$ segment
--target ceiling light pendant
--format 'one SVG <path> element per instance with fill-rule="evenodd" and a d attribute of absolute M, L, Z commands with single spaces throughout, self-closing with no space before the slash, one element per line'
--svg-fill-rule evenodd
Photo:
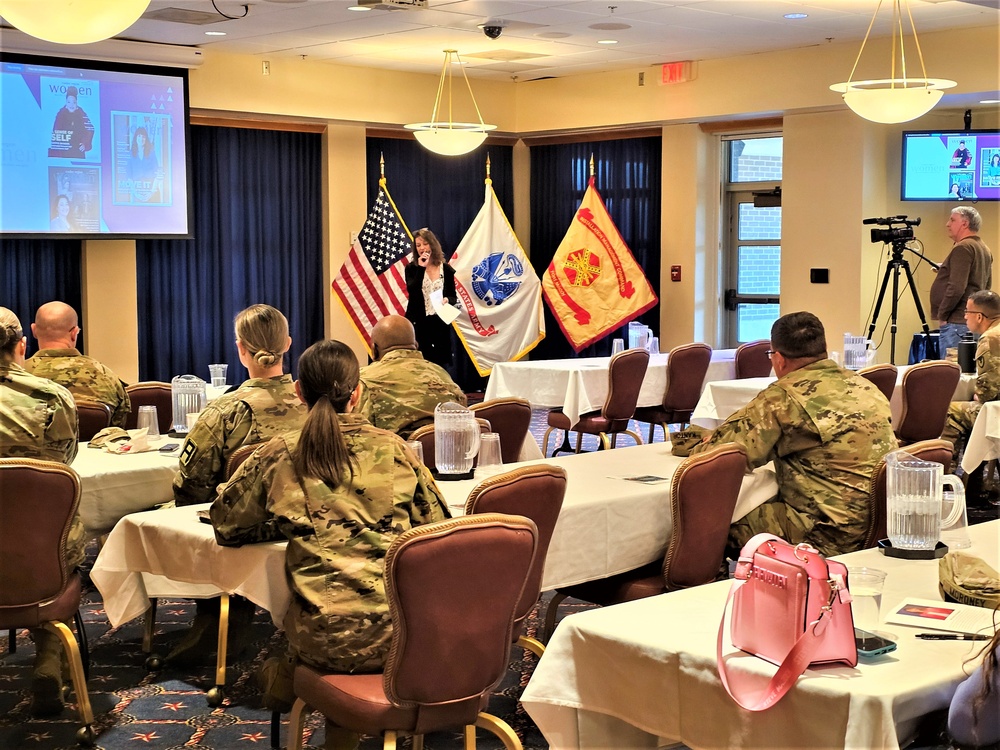
<path fill-rule="evenodd" d="M 456 50 L 444 50 L 445 58 L 430 122 L 407 124 L 405 128 L 412 130 L 418 142 L 427 149 L 435 153 L 448 156 L 469 153 L 485 141 L 488 131 L 496 129 L 495 125 L 485 124 L 471 89 L 465 70 L 460 68 L 479 121 L 478 123 L 454 122 L 452 118 L 452 64 L 463 64 Z M 447 82 L 448 110 L 447 122 L 437 120 L 441 104 Z"/>
<path fill-rule="evenodd" d="M 955 81 L 927 78 L 926 71 L 917 34 L 907 0 L 892 0 L 893 10 L 892 40 L 889 78 L 855 81 L 853 77 L 881 7 L 883 0 L 878 4 L 856 60 L 848 81 L 831 85 L 830 89 L 842 94 L 845 102 L 855 113 L 867 120 L 882 123 L 898 123 L 910 121 L 930 111 L 942 98 L 943 90 L 957 85 Z M 905 53 L 903 42 L 903 23 L 901 2 L 905 5 L 914 43 L 921 66 L 922 78 L 907 77 Z M 902 77 L 896 78 L 897 44 Z"/>
<path fill-rule="evenodd" d="M 0 15 L 9 23 L 25 33 L 37 38 L 61 44 L 86 44 L 113 37 L 128 28 L 145 12 L 151 0 L 45 0 L 0 0 Z"/>

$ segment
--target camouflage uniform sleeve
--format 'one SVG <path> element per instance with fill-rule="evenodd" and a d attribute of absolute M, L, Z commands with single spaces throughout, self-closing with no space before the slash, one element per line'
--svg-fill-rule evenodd
<path fill-rule="evenodd" d="M 417 462 L 415 457 L 404 443 L 399 443 L 397 447 L 396 461 L 398 471 L 400 463 L 404 468 L 405 472 L 411 476 L 416 474 L 416 484 L 410 504 L 410 519 L 413 526 L 441 521 L 451 517 L 446 501 L 436 485 L 429 469 L 422 464 Z"/>
<path fill-rule="evenodd" d="M 117 401 L 117 405 L 113 411 L 110 426 L 124 427 L 127 418 L 131 410 L 130 399 L 125 389 L 124 384 L 120 379 L 114 378 Z"/>
<path fill-rule="evenodd" d="M 734 442 L 740 444 L 746 449 L 748 467 L 753 470 L 776 458 L 776 447 L 782 436 L 782 428 L 777 415 L 788 412 L 791 405 L 787 403 L 780 388 L 770 386 L 762 392 L 743 408 L 732 415 L 721 425 L 712 432 L 708 440 L 693 447 L 690 454 L 696 454 L 723 443 Z"/>
<path fill-rule="evenodd" d="M 79 446 L 78 418 L 75 403 L 68 391 L 63 390 L 58 396 L 58 402 L 54 406 L 51 419 L 45 429 L 46 444 L 51 451 L 62 456 L 62 461 L 68 465 L 76 458 Z"/>
<path fill-rule="evenodd" d="M 358 402 L 354 410 L 354 412 L 362 416 L 368 421 L 374 425 L 372 412 L 374 405 L 371 388 L 362 378 L 360 381 L 361 389 Z"/>
<path fill-rule="evenodd" d="M 977 350 L 977 377 L 975 390 L 979 401 L 983 403 L 1000 399 L 1000 336 L 981 336 Z"/>
<path fill-rule="evenodd" d="M 252 415 L 242 402 L 238 401 L 227 405 L 226 413 L 213 403 L 207 406 L 186 438 L 181 451 L 179 471 L 173 482 L 174 498 L 177 505 L 189 505 L 209 502 L 214 499 L 218 485 L 224 481 L 225 462 L 230 452 L 244 443 L 252 425 Z"/>
<path fill-rule="evenodd" d="M 268 496 L 274 481 L 275 467 L 285 452 L 285 444 L 280 438 L 276 438 L 250 456 L 227 483 L 220 487 L 210 510 L 210 515 L 218 544 L 226 546 L 240 546 L 244 544 L 283 539 L 275 518 L 268 509 Z"/>

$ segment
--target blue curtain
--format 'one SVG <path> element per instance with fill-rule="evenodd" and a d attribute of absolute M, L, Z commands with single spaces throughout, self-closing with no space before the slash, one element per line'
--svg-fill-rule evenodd
<path fill-rule="evenodd" d="M 49 301 L 60 300 L 72 306 L 82 318 L 82 275 L 81 256 L 82 244 L 79 240 L 29 239 L 2 239 L 0 243 L 0 305 L 12 310 L 18 317 L 28 337 L 28 357 L 37 349 L 37 343 L 30 334 L 30 325 L 39 306 Z M 85 328 L 78 339 L 78 348 L 85 353 Z"/>
<path fill-rule="evenodd" d="M 285 364 L 289 372 L 303 350 L 323 336 L 321 138 L 319 134 L 264 130 L 192 126 L 192 188 L 195 203 L 194 240 L 144 240 L 137 242 L 139 370 L 142 379 L 169 381 L 175 375 L 190 373 L 208 380 L 208 363 L 229 363 L 228 382 L 239 384 L 248 374 L 237 357 L 232 322 L 237 312 L 253 303 L 267 303 L 282 311 L 288 319 L 293 343 Z"/>
<path fill-rule="evenodd" d="M 484 145 L 469 154 L 452 157 L 439 156 L 425 149 L 414 140 L 370 137 L 367 141 L 367 168 L 368 206 L 372 205 L 377 195 L 380 156 L 384 157 L 387 187 L 404 221 L 411 232 L 424 227 L 431 229 L 440 241 L 446 258 L 450 258 L 482 206 L 484 198 L 487 153 L 490 157 L 492 186 L 507 217 L 513 224 L 513 146 Z M 486 379 L 479 376 L 456 336 L 452 333 L 455 355 L 455 380 L 467 392 L 485 390 Z"/>
<path fill-rule="evenodd" d="M 655 291 L 659 296 L 660 259 L 661 137 L 637 138 L 531 147 L 531 263 L 540 277 L 545 272 L 569 226 L 587 188 L 590 157 L 594 157 L 596 186 L 622 236 Z M 612 338 L 625 336 L 624 326 L 576 354 L 565 337 L 546 303 L 546 337 L 532 353 L 532 359 L 549 359 L 582 356 L 606 356 L 610 354 Z M 659 309 L 658 304 L 637 319 L 658 331 Z"/>

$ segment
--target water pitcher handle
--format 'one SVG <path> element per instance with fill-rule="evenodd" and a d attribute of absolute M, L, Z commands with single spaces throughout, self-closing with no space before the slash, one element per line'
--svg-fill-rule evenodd
<path fill-rule="evenodd" d="M 948 517 L 942 517 L 941 524 L 941 528 L 947 528 L 953 525 L 957 521 L 965 511 L 965 502 L 964 485 L 961 479 L 955 475 L 951 474 L 947 474 L 942 477 L 942 485 L 944 490 L 950 487 L 954 500 L 951 510 Z"/>
<path fill-rule="evenodd" d="M 464 458 L 471 459 L 475 458 L 479 451 L 481 443 L 481 435 L 479 422 L 474 417 L 468 429 L 472 432 L 472 437 L 470 443 L 470 449 Z"/>

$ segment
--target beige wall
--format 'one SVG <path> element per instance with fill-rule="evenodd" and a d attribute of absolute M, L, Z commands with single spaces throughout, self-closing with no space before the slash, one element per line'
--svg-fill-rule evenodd
<path fill-rule="evenodd" d="M 881 247 L 870 244 L 861 218 L 905 213 L 925 219 L 917 234 L 939 261 L 949 248 L 941 227 L 949 214 L 947 204 L 898 202 L 899 134 L 904 129 L 961 126 L 961 111 L 938 110 L 907 126 L 874 125 L 849 112 L 827 85 L 846 78 L 858 46 L 851 44 L 831 45 L 697 63 L 693 82 L 667 87 L 656 85 L 656 71 L 645 70 L 649 85 L 638 87 L 638 70 L 519 83 L 472 81 L 484 118 L 505 132 L 521 134 L 657 124 L 663 126 L 661 329 L 662 347 L 700 339 L 719 346 L 720 265 L 720 137 L 703 133 L 696 122 L 764 115 L 784 115 L 784 142 L 782 310 L 813 309 L 827 323 L 832 345 L 844 331 L 859 332 L 866 328 L 880 273 Z M 365 218 L 365 127 L 428 119 L 438 77 L 345 67 L 301 60 L 272 60 L 270 77 L 260 75 L 260 57 L 207 53 L 205 65 L 191 73 L 191 105 L 203 112 L 240 113 L 319 120 L 328 124 L 323 143 L 325 290 L 349 249 L 351 233 L 359 230 Z M 108 300 L 121 298 L 121 289 L 134 289 L 134 256 L 126 263 L 132 243 L 87 242 L 85 265 L 89 353 L 107 362 L 129 380 L 139 359 L 133 323 L 122 336 L 120 306 L 110 311 Z M 998 60 L 997 30 L 986 28 L 920 35 L 930 75 L 958 79 L 960 91 L 996 91 L 999 87 Z M 514 152 L 515 230 L 530 253 L 529 150 L 521 143 Z M 326 323 L 328 334 L 348 341 L 360 354 L 364 349 L 332 294 L 327 299 Z M 983 203 L 984 239 L 995 250 L 1000 247 L 1000 203 Z M 900 350 L 904 349 L 916 325 L 905 300 L 900 303 Z M 975 127 L 996 126 L 997 115 L 983 107 L 975 110 Z M 809 284 L 809 268 L 830 268 L 830 285 Z M 956 48 L 975 49 L 982 65 L 963 67 Z M 887 57 L 871 42 L 862 67 L 873 67 Z M 924 304 L 932 276 L 919 268 L 917 276 Z M 682 282 L 669 282 L 669 266 L 682 265 Z M 109 257 L 120 263 L 114 274 L 107 273 Z M 134 301 L 125 301 L 126 311 L 134 319 Z M 886 343 L 879 357 L 888 360 Z"/>

